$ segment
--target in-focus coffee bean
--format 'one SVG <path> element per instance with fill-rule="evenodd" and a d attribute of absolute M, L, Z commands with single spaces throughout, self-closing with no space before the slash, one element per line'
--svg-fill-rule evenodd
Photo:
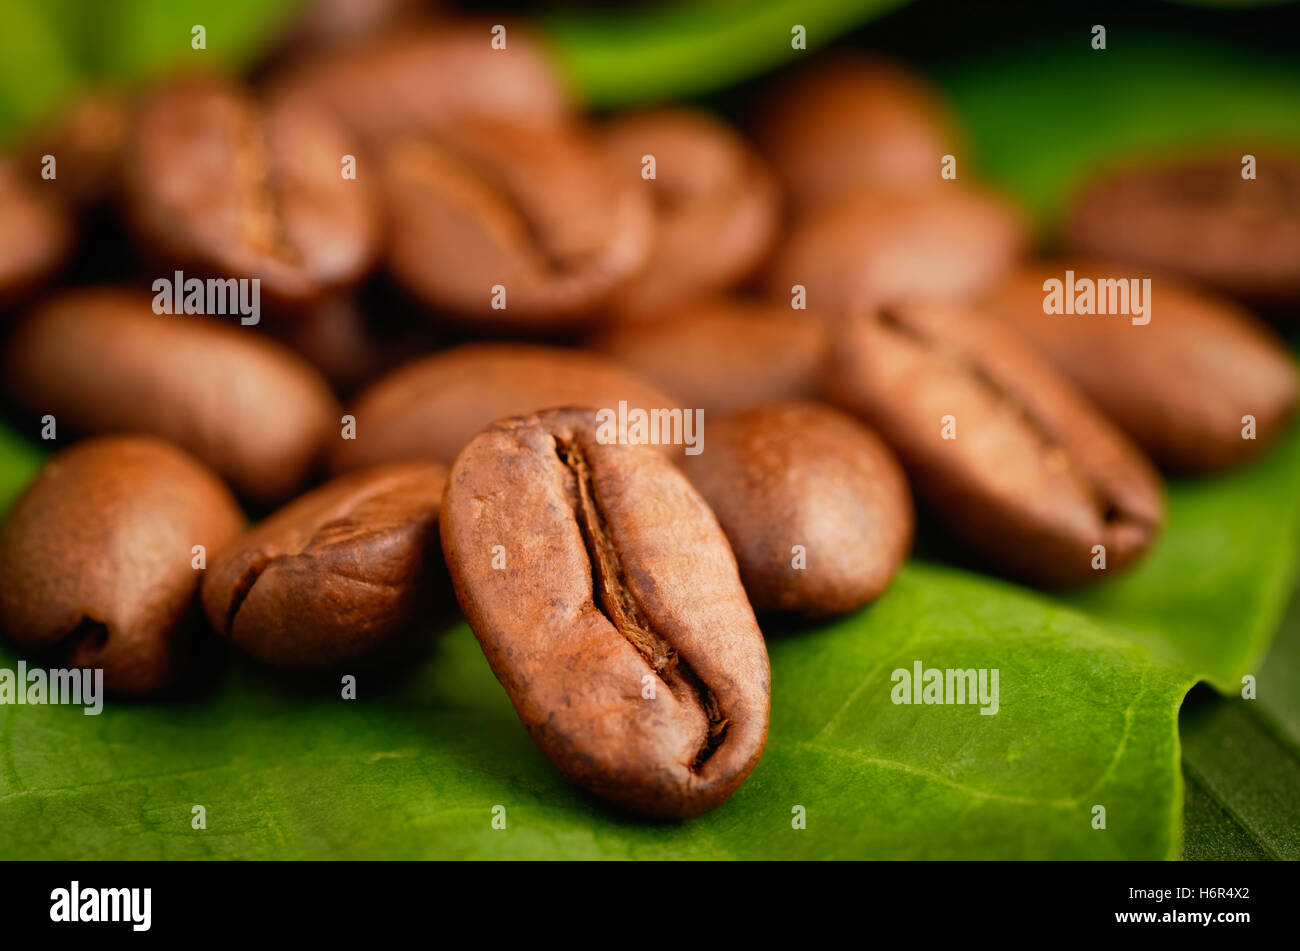
<path fill-rule="evenodd" d="M 899 193 L 880 189 L 861 190 L 796 222 L 766 269 L 766 286 L 772 297 L 790 302 L 795 284 L 806 289 L 806 306 L 835 314 L 861 312 L 883 304 L 915 297 L 962 299 L 986 290 L 1012 269 L 1026 242 L 1025 226 L 1016 210 L 1003 199 L 990 192 L 949 182 L 943 188 Z"/>
<path fill-rule="evenodd" d="M 1065 282 L 1069 271 L 1077 289 L 1087 279 L 1095 290 L 1101 282 L 1149 278 L 1132 265 L 1084 260 L 1035 262 L 1012 274 L 991 294 L 986 309 L 1019 331 L 1081 388 L 1162 467 L 1175 471 L 1204 472 L 1231 466 L 1254 456 L 1281 433 L 1294 412 L 1300 387 L 1294 360 L 1279 337 L 1235 303 L 1193 288 L 1171 277 L 1152 277 L 1145 324 L 1135 324 L 1126 313 L 1057 315 L 1044 312 L 1047 281 Z"/>
<path fill-rule="evenodd" d="M 1079 193 L 1068 214 L 1068 241 L 1078 253 L 1177 275 L 1245 301 L 1277 305 L 1300 302 L 1300 156 L 1260 152 L 1247 168 L 1240 153 L 1185 158 L 1118 169 L 1097 178 Z"/>
<path fill-rule="evenodd" d="M 162 436 L 193 452 L 228 480 L 242 496 L 260 502 L 281 501 L 301 485 L 329 441 L 339 438 L 341 411 L 323 379 L 311 366 L 281 345 L 250 329 L 211 318 L 154 314 L 148 293 L 108 288 L 69 291 L 50 299 L 19 324 L 3 357 L 4 378 L 10 397 L 37 417 L 54 416 L 58 437 L 132 431 Z"/>
<path fill-rule="evenodd" d="M 1031 583 L 1049 586 L 1072 585 L 1100 579 L 1131 564 L 1149 548 L 1162 526 L 1164 514 L 1161 481 L 1141 452 L 1101 412 L 1011 330 L 968 306 L 945 303 L 898 305 L 846 320 L 836 344 L 827 393 L 833 401 L 863 418 L 899 454 L 921 499 L 990 566 Z"/>
<path fill-rule="evenodd" d="M 417 462 L 374 468 L 344 475 L 302 496 L 259 523 L 212 559 L 202 585 L 202 602 L 212 627 L 233 645 L 263 661 L 281 667 L 320 670 L 399 659 L 433 630 L 440 598 L 443 606 L 451 602 L 438 535 L 438 510 L 446 483 L 446 469 L 438 463 Z"/>
<path fill-rule="evenodd" d="M 883 60 L 842 55 L 819 57 L 815 63 L 777 81 L 769 95 L 762 97 L 755 127 L 761 148 L 778 172 L 796 211 L 803 212 L 834 203 L 860 186 L 873 186 L 897 192 L 946 184 L 941 176 L 943 156 L 959 152 L 953 121 L 945 105 L 922 77 Z"/>
<path fill-rule="evenodd" d="M 901 466 L 881 439 L 855 419 L 830 407 L 810 402 L 788 402 L 763 406 L 718 419 L 709 425 L 706 452 L 682 458 L 681 467 L 715 512 L 731 544 L 750 600 L 756 610 L 816 617 L 851 611 L 875 599 L 885 590 L 906 557 L 913 536 L 914 516 L 910 492 Z"/>
<path fill-rule="evenodd" d="M 162 262 L 221 278 L 261 280 L 261 293 L 280 306 L 297 307 L 355 285 L 368 271 L 378 255 L 380 232 L 377 196 L 370 186 L 374 174 L 345 177 L 345 158 L 357 150 L 333 120 L 296 102 L 258 102 L 244 86 L 212 78 L 192 78 L 160 85 L 143 96 L 128 132 L 125 150 L 125 184 L 128 217 L 139 237 Z"/>
<path fill-rule="evenodd" d="M 648 323 L 620 324 L 597 336 L 592 345 L 672 393 L 684 406 L 703 408 L 708 418 L 771 402 L 815 396 L 821 388 L 830 341 L 827 319 L 809 310 L 792 310 L 787 304 L 761 299 L 731 297 L 702 300 L 675 307 L 671 316 Z"/>
<path fill-rule="evenodd" d="M 450 465 L 459 451 L 481 430 L 496 419 L 555 407 L 582 406 L 616 410 L 621 400 L 631 408 L 651 409 L 683 406 L 632 371 L 605 357 L 584 351 L 527 344 L 466 344 L 416 360 L 362 391 L 346 411 L 356 419 L 356 439 L 343 440 L 330 452 L 329 467 L 336 472 L 388 462 L 411 459 L 432 459 Z"/>
<path fill-rule="evenodd" d="M 386 149 L 383 173 L 391 226 L 388 266 L 398 283 L 433 310 L 459 317 L 471 326 L 547 331 L 590 322 L 620 287 L 643 267 L 650 252 L 653 220 L 650 199 L 637 178 L 617 173 L 582 132 L 473 118 L 445 124 L 436 135 L 400 140 Z"/>
<path fill-rule="evenodd" d="M 597 795 L 642 814 L 684 818 L 714 808 L 730 795 L 752 770 L 765 745 L 769 705 L 769 666 L 763 639 L 740 582 L 732 552 L 709 507 L 670 462 L 644 446 L 599 443 L 592 412 L 555 411 L 498 422 L 471 441 L 453 468 L 441 514 L 443 549 L 462 608 L 492 667 L 534 740 L 563 773 Z"/>
<path fill-rule="evenodd" d="M 244 519 L 229 491 L 207 467 L 172 445 L 149 437 L 117 436 L 85 441 L 54 455 L 16 503 L 0 532 L 0 626 L 14 642 L 26 648 L 50 652 L 63 664 L 104 670 L 104 687 L 117 693 L 139 695 L 157 694 L 186 671 L 195 636 L 204 629 L 195 596 L 205 560 L 240 534 Z"/>
<path fill-rule="evenodd" d="M 655 211 L 654 241 L 646 267 L 617 293 L 610 310 L 619 322 L 653 319 L 668 313 L 684 301 L 732 286 L 749 276 L 772 245 L 779 222 L 780 198 L 772 175 L 752 147 L 727 125 L 704 111 L 682 108 L 664 108 L 626 115 L 612 121 L 602 132 L 602 149 L 618 175 L 638 183 L 652 197 Z"/>

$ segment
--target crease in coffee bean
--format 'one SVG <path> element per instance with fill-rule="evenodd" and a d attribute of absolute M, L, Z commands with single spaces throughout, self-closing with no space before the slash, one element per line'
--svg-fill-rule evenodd
<path fill-rule="evenodd" d="M 301 256 L 288 240 L 278 198 L 276 158 L 270 139 L 269 114 L 247 122 L 242 136 L 247 147 L 236 151 L 236 160 L 245 162 L 247 179 L 251 182 L 252 209 L 245 223 L 245 235 L 251 246 L 290 265 L 301 264 Z"/>
<path fill-rule="evenodd" d="M 233 633 L 237 615 L 250 594 L 254 586 L 272 560 L 269 556 L 259 555 L 244 569 L 235 585 L 232 587 L 230 603 L 226 615 L 224 627 L 227 635 Z"/>
<path fill-rule="evenodd" d="M 611 624 L 641 655 L 674 695 L 674 679 L 693 692 L 708 721 L 708 735 L 689 769 L 697 773 L 725 740 L 728 721 L 722 714 L 713 693 L 672 645 L 652 628 L 637 604 L 628 584 L 624 567 L 603 514 L 595 500 L 594 478 L 584 453 L 578 445 L 556 435 L 555 440 L 557 458 L 573 473 L 576 484 L 575 515 L 592 565 L 594 598 L 597 607 Z"/>
<path fill-rule="evenodd" d="M 97 653 L 105 647 L 109 638 L 109 632 L 107 624 L 88 615 L 82 615 L 80 619 L 60 641 L 60 646 L 66 656 L 71 657 L 85 648 Z"/>
<path fill-rule="evenodd" d="M 884 306 L 878 309 L 879 320 L 881 324 L 935 352 L 946 355 L 961 365 L 971 378 L 1013 409 L 1043 446 L 1043 464 L 1051 469 L 1053 460 L 1061 463 L 1061 470 L 1070 472 L 1087 493 L 1092 506 L 1103 524 L 1109 526 L 1127 521 L 1149 530 L 1153 527 L 1149 521 L 1126 511 L 1098 481 L 1076 462 L 1069 448 L 1058 440 L 1043 424 L 1035 412 L 1003 387 L 977 363 L 968 359 L 962 352 L 930 337 L 900 318 L 897 307 Z"/>

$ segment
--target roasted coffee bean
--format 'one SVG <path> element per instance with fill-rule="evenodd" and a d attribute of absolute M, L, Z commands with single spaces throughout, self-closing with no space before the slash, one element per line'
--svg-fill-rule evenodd
<path fill-rule="evenodd" d="M 438 342 L 437 331 L 421 322 L 383 319 L 368 299 L 358 295 L 341 295 L 329 298 L 301 313 L 269 321 L 267 327 L 273 335 L 316 367 L 337 391 L 347 393 L 373 381 L 420 353 L 434 350 Z"/>
<path fill-rule="evenodd" d="M 385 184 L 392 227 L 388 264 L 399 283 L 430 308 L 458 315 L 472 325 L 545 331 L 590 321 L 618 289 L 644 265 L 650 250 L 653 224 L 649 198 L 638 178 L 616 173 L 582 133 L 469 118 L 447 126 L 435 136 L 397 141 L 385 152 Z"/>
<path fill-rule="evenodd" d="M 1258 154 L 1253 179 L 1244 179 L 1241 153 L 1218 157 L 1185 158 L 1164 163 L 1117 170 L 1095 180 L 1078 195 L 1069 214 L 1069 243 L 1080 253 L 1181 276 L 1241 299 L 1267 304 L 1300 303 L 1300 156 Z"/>
<path fill-rule="evenodd" d="M 1150 546 L 1164 521 L 1161 481 L 1141 452 L 1063 377 L 1051 368 L 1015 332 L 965 305 L 930 303 L 895 306 L 847 320 L 835 348 L 828 396 L 875 428 L 908 467 L 916 493 L 984 560 L 1019 579 L 1048 586 L 1077 584 L 1100 578 L 1135 561 Z"/>
<path fill-rule="evenodd" d="M 46 155 L 53 159 L 52 174 L 46 187 L 62 201 L 72 206 L 92 206 L 106 203 L 117 197 L 121 185 L 122 151 L 130 114 L 130 103 L 127 94 L 120 90 L 108 89 L 89 94 L 77 100 L 52 120 L 29 135 L 18 151 L 24 166 L 35 175 L 46 167 Z"/>
<path fill-rule="evenodd" d="M 475 438 L 453 466 L 441 516 L 442 543 L 458 599 L 494 671 L 534 740 L 564 774 L 597 795 L 648 816 L 687 817 L 714 808 L 729 796 L 752 770 L 765 745 L 769 705 L 769 668 L 764 642 L 738 577 L 735 559 L 711 510 L 670 462 L 646 447 L 599 443 L 593 413 L 566 409 L 500 421 Z"/>
<path fill-rule="evenodd" d="M 778 171 L 796 211 L 803 211 L 838 202 L 844 195 L 864 185 L 898 192 L 941 185 L 942 156 L 958 153 L 954 124 L 941 100 L 920 76 L 885 61 L 843 56 L 826 58 L 781 79 L 771 94 L 763 98 L 755 132 L 764 153 Z"/>
<path fill-rule="evenodd" d="M 879 437 L 852 418 L 830 407 L 810 402 L 788 402 L 760 407 L 722 418 L 709 425 L 707 452 L 682 458 L 681 467 L 713 509 L 732 546 L 749 599 L 756 610 L 816 617 L 851 611 L 875 599 L 885 590 L 907 555 L 913 535 L 914 518 L 911 496 L 901 466 Z"/>
<path fill-rule="evenodd" d="M 219 323 L 217 318 L 154 315 L 148 294 L 114 289 L 93 289 L 65 293 L 50 300 L 20 323 L 4 355 L 5 382 L 11 397 L 38 417 L 53 416 L 60 435 L 72 431 L 93 434 L 132 431 L 149 433 L 170 439 L 211 465 L 245 497 L 260 502 L 280 501 L 302 484 L 329 439 L 338 438 L 340 410 L 324 381 L 314 369 L 285 348 L 250 329 Z"/>
<path fill-rule="evenodd" d="M 789 301 L 795 285 L 806 287 L 808 307 L 836 314 L 862 312 L 880 305 L 918 297 L 956 299 L 969 297 L 987 289 L 1010 270 L 1026 245 L 1025 229 L 1017 212 L 999 197 L 950 182 L 945 187 L 917 192 L 860 191 L 797 222 L 767 270 L 767 286 L 771 295 Z"/>
<path fill-rule="evenodd" d="M 1075 260 L 1030 264 L 1009 277 L 989 298 L 987 310 L 1013 326 L 1080 387 L 1161 466 L 1172 471 L 1203 472 L 1225 468 L 1251 458 L 1284 431 L 1294 411 L 1300 386 L 1294 361 L 1281 339 L 1239 306 L 1169 277 L 1152 277 L 1141 325 L 1127 315 L 1045 314 L 1048 280 L 1065 283 L 1070 271 L 1076 284 L 1147 279 L 1131 265 Z"/>
<path fill-rule="evenodd" d="M 262 293 L 278 306 L 300 306 L 358 283 L 378 256 L 379 209 L 367 175 L 344 178 L 344 157 L 357 151 L 334 121 L 295 102 L 258 103 L 244 87 L 215 78 L 177 80 L 150 91 L 139 105 L 127 135 L 125 177 L 128 216 L 141 239 L 162 261 L 222 278 L 258 278 Z"/>
<path fill-rule="evenodd" d="M 439 504 L 446 484 L 446 469 L 438 463 L 422 462 L 380 467 L 344 475 L 299 498 L 261 522 L 211 560 L 202 587 L 202 603 L 213 628 L 236 647 L 266 662 L 280 667 L 329 670 L 355 664 L 398 659 L 429 631 L 438 595 L 449 598 L 437 529 Z"/>
<path fill-rule="evenodd" d="M 73 243 L 73 227 L 53 189 L 42 191 L 39 164 L 31 163 L 25 168 L 14 162 L 0 159 L 0 307 L 10 306 L 22 300 L 64 263 Z"/>
<path fill-rule="evenodd" d="M 769 170 L 749 144 L 722 122 L 702 111 L 683 108 L 665 108 L 627 115 L 612 122 L 603 132 L 603 150 L 619 175 L 636 182 L 652 196 L 655 210 L 654 244 L 646 268 L 616 294 L 611 310 L 618 321 L 646 320 L 663 315 L 684 301 L 730 287 L 749 276 L 769 249 L 776 234 L 780 210 L 778 193 Z M 645 156 L 653 156 L 654 178 L 645 179 Z"/>
<path fill-rule="evenodd" d="M 347 409 L 357 423 L 356 440 L 341 440 L 330 455 L 330 467 L 334 472 L 407 459 L 433 459 L 449 465 L 470 439 L 495 419 L 572 405 L 616 409 L 621 399 L 631 407 L 647 409 L 682 406 L 637 375 L 609 359 L 582 351 L 525 344 L 467 344 L 414 361 L 363 391 Z"/>
<path fill-rule="evenodd" d="M 492 30 L 500 21 L 457 20 L 410 28 L 345 51 L 323 54 L 287 72 L 275 82 L 276 95 L 325 109 L 374 149 L 390 140 L 429 133 L 449 119 L 465 116 L 552 126 L 563 125 L 573 120 L 572 98 L 555 67 L 532 32 L 520 23 L 506 22 L 506 48 L 492 48 Z"/>
<path fill-rule="evenodd" d="M 715 298 L 676 308 L 672 317 L 650 323 L 617 326 L 595 338 L 593 345 L 679 398 L 683 406 L 703 408 L 708 418 L 775 401 L 815 396 L 821 388 L 830 341 L 827 321 L 809 310 L 793 310 L 786 304 L 740 298 Z"/>
<path fill-rule="evenodd" d="M 159 692 L 184 673 L 203 620 L 194 599 L 205 559 L 239 535 L 244 519 L 229 491 L 209 469 L 183 451 L 152 437 L 117 436 L 88 440 L 54 455 L 13 507 L 0 534 L 0 626 L 13 641 L 26 648 L 51 652 L 65 665 L 103 669 L 106 690 L 140 696 Z"/>

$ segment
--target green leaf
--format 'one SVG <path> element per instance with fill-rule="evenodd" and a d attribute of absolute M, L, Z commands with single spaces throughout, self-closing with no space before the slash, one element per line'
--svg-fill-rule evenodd
<path fill-rule="evenodd" d="M 904 4 L 904 0 L 700 0 L 692 3 L 651 4 L 629 10 L 569 10 L 540 18 L 540 25 L 584 102 L 592 106 L 628 105 L 659 101 L 711 91 L 758 73 L 796 55 L 808 55 L 792 47 L 792 30 L 797 24 L 805 27 L 808 52 L 829 42 L 843 31 Z"/>
<path fill-rule="evenodd" d="M 1181 801 L 1176 714 L 1190 681 L 1082 618 L 1003 585 L 943 567 L 912 565 L 876 607 L 827 627 L 773 640 L 773 715 L 768 751 L 748 782 L 721 809 L 688 823 L 646 823 L 615 814 L 566 784 L 529 740 L 466 627 L 456 627 L 405 681 L 385 687 L 362 676 L 356 701 L 340 700 L 337 686 L 307 687 L 240 666 L 212 695 L 173 704 L 111 704 L 97 718 L 70 707 L 0 706 L 0 855 L 78 857 L 234 857 L 589 858 L 886 856 L 1162 858 L 1178 854 Z M 999 711 L 987 717 L 975 706 L 894 705 L 890 672 L 918 660 L 928 667 L 999 667 Z M 192 806 L 205 807 L 207 830 L 191 829 Z M 507 830 L 492 830 L 492 807 L 506 808 Z M 1106 806 L 1107 829 L 1093 830 L 1091 809 Z M 791 828 L 795 806 L 806 809 L 807 829 Z M 0 666 L 13 666 L 13 654 L 0 652 Z"/>
<path fill-rule="evenodd" d="M 1021 199 L 1043 222 L 1054 223 L 1071 192 L 1100 163 L 1141 152 L 1170 150 L 1220 143 L 1246 151 L 1266 150 L 1272 142 L 1300 144 L 1300 71 L 1295 60 L 1196 37 L 1111 32 L 1106 51 L 1091 50 L 1086 30 L 1064 37 L 1050 37 L 954 62 L 935 63 L 936 71 L 974 140 L 976 166 Z"/>
<path fill-rule="evenodd" d="M 1259 462 L 1214 478 L 1179 480 L 1169 484 L 1168 530 L 1146 560 L 1124 575 L 1060 598 L 1125 632 L 1174 664 L 1186 668 L 1227 694 L 1239 691 L 1241 675 L 1255 671 L 1273 639 L 1297 577 L 1297 557 L 1300 553 L 1300 424 Z"/>

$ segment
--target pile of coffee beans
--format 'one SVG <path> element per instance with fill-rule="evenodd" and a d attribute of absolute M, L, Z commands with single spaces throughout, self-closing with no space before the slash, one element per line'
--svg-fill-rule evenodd
<path fill-rule="evenodd" d="M 976 177 L 955 117 L 921 77 L 867 55 L 816 55 L 759 92 L 745 132 L 695 107 L 667 106 L 603 118 L 584 116 L 541 42 L 524 24 L 414 20 L 409 3 L 389 3 L 401 26 L 308 20 L 253 81 L 209 72 L 161 77 L 140 88 L 96 90 L 0 159 L 0 305 L 7 316 L 3 379 L 9 423 L 57 450 L 8 515 L 0 535 L 0 626 L 12 642 L 55 664 L 97 667 L 117 695 L 183 694 L 217 641 L 275 667 L 338 673 L 409 662 L 457 601 L 530 735 L 562 772 L 597 795 L 643 815 L 688 817 L 721 804 L 750 773 L 766 745 L 771 677 L 760 623 L 850 613 L 884 593 L 914 542 L 914 501 L 988 570 L 1043 587 L 1093 583 L 1138 561 L 1156 542 L 1165 519 L 1161 470 L 1200 474 L 1247 462 L 1285 429 L 1298 401 L 1296 364 L 1276 333 L 1245 307 L 1286 315 L 1300 305 L 1300 160 L 1282 155 L 1199 156 L 1107 169 L 1076 196 L 1057 259 L 1026 259 L 1043 242 L 1012 202 Z"/>

